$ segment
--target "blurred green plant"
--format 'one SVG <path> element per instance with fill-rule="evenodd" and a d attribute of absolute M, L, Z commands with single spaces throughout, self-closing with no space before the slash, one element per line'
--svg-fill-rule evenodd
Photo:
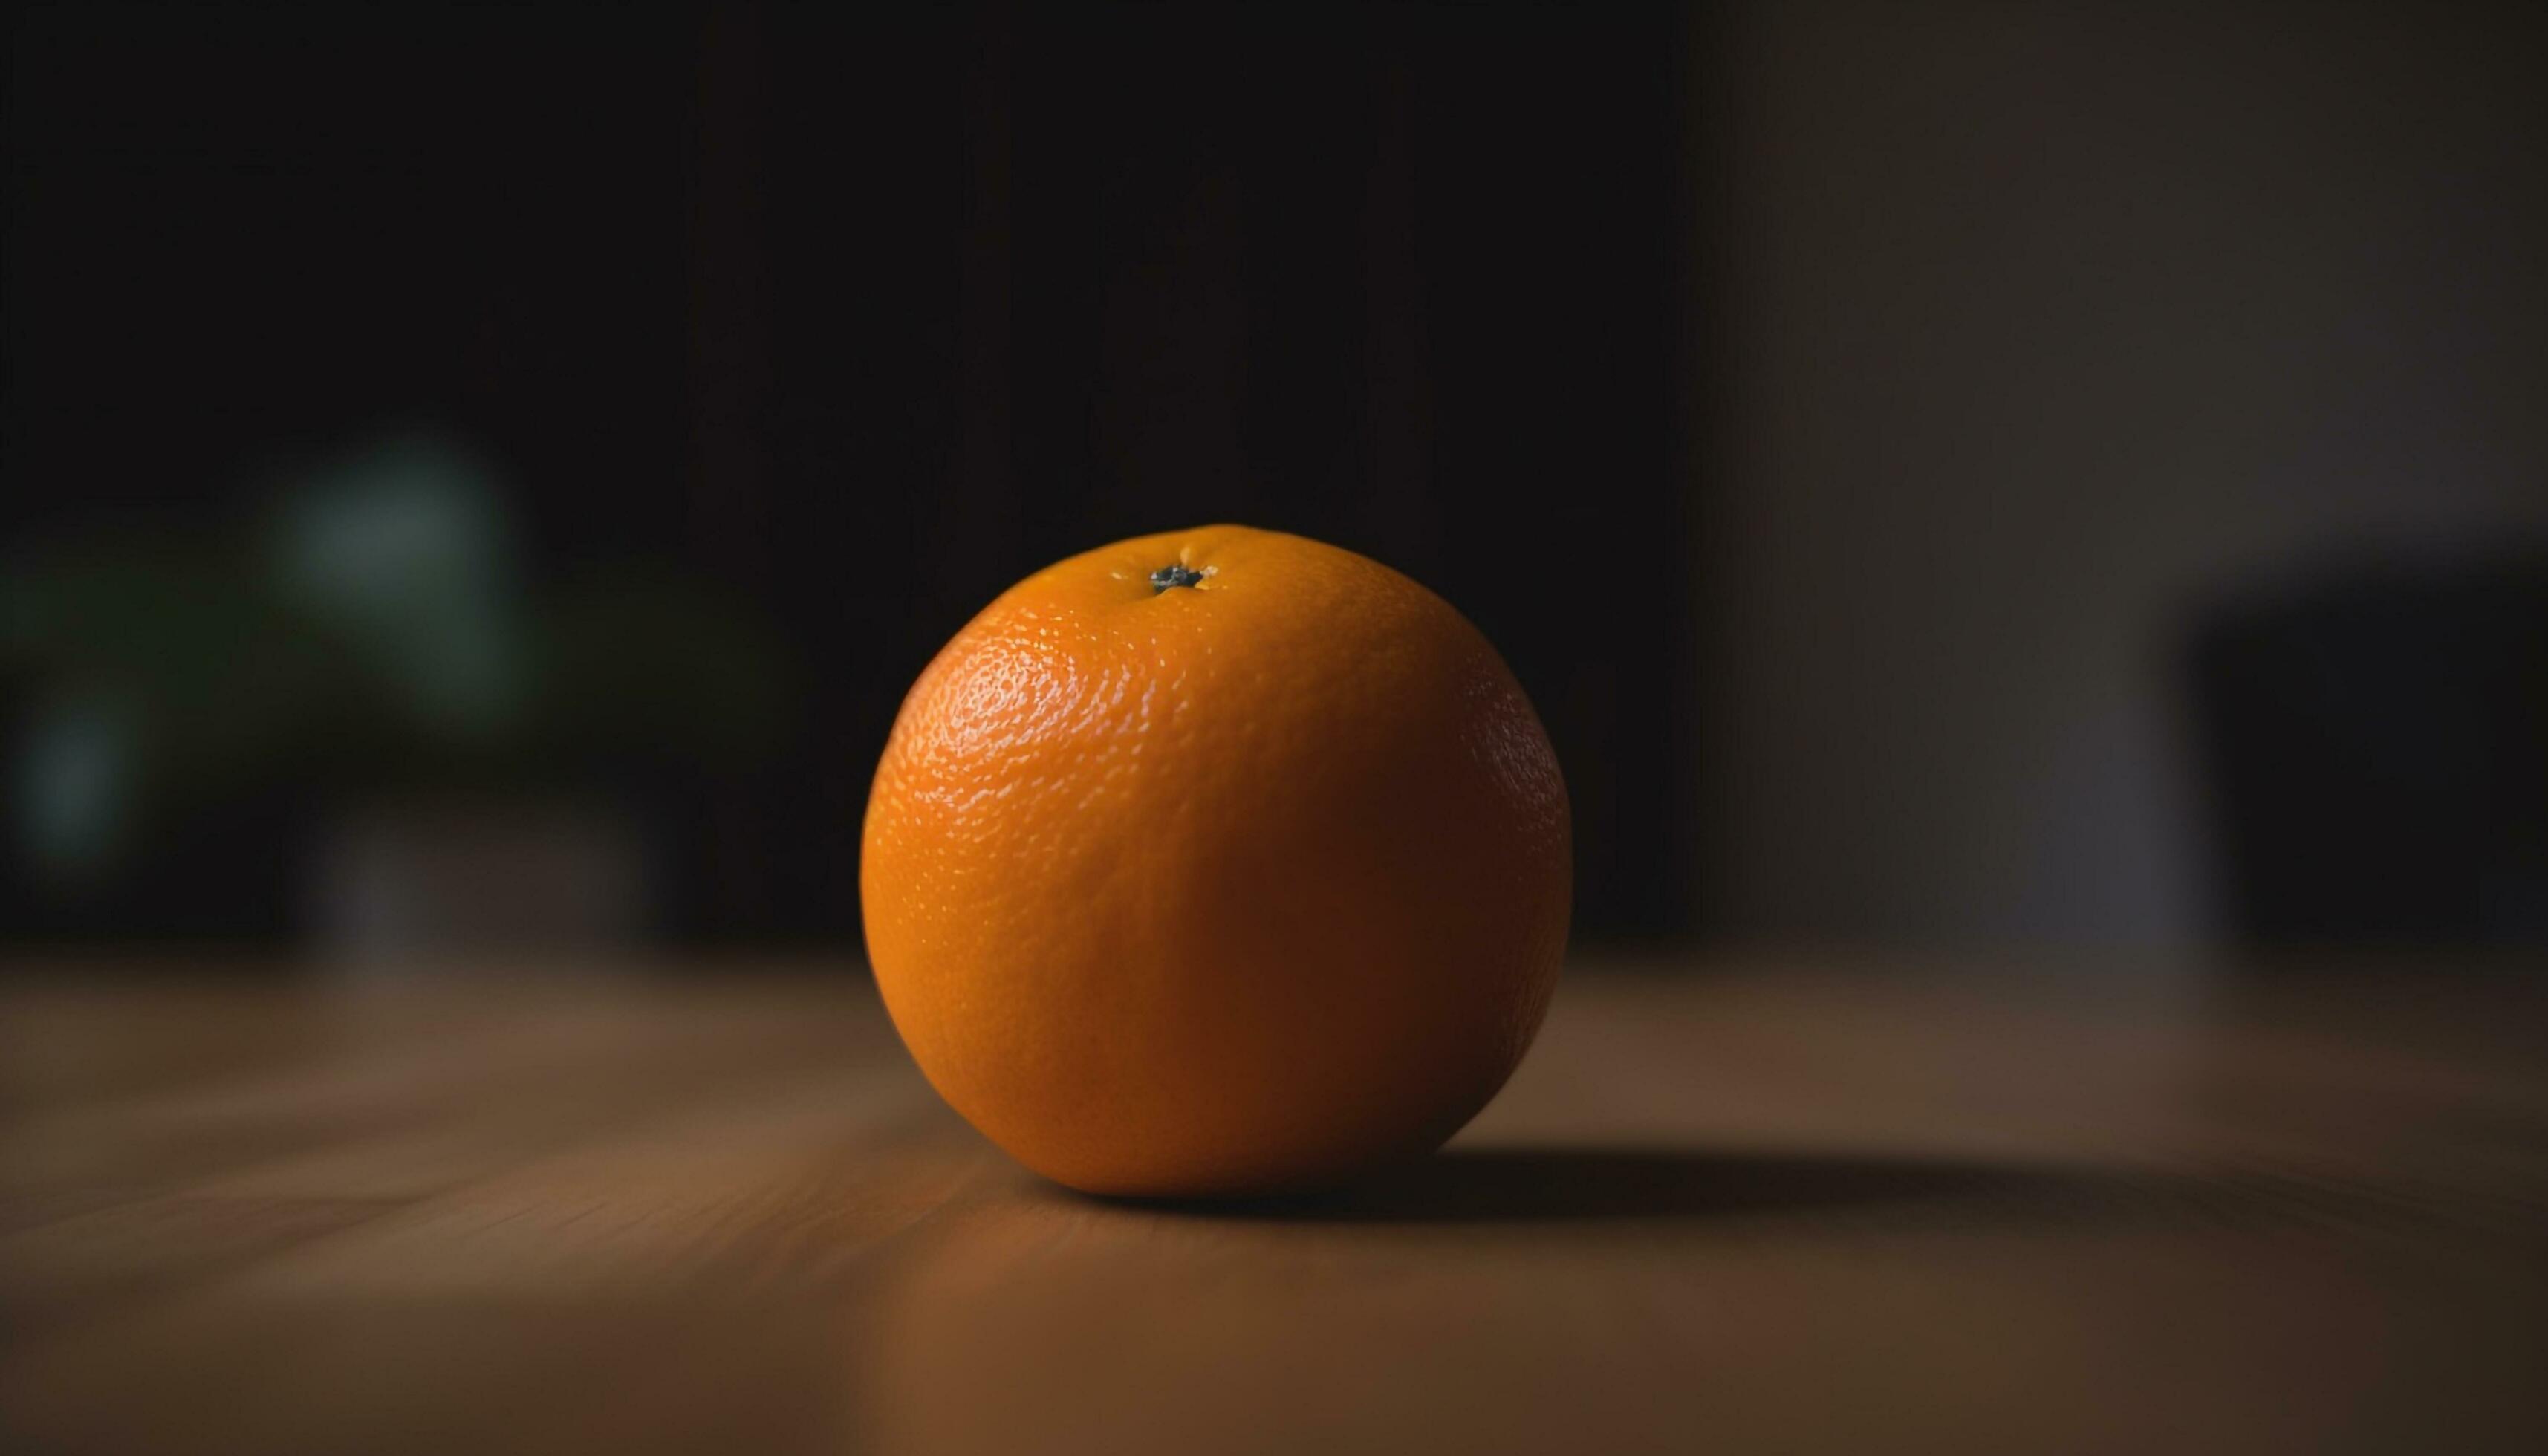
<path fill-rule="evenodd" d="M 602 789 L 634 770 L 742 768 L 773 745 L 783 724 L 784 659 L 774 633 L 751 611 L 672 570 L 631 563 L 594 569 L 540 587 L 526 577 L 518 523 L 486 466 L 436 436 L 394 440 L 294 482 L 246 528 L 206 536 L 103 533 L 55 542 L 11 561 L 0 595 L 0 664 L 26 688 L 13 768 L 19 850 L 43 879 L 64 886 L 107 878 L 156 825 L 277 785 L 357 800 L 438 792 L 549 797 Z"/>

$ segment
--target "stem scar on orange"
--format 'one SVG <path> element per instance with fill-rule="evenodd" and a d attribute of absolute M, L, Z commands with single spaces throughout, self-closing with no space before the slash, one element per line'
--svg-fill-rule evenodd
<path fill-rule="evenodd" d="M 1520 1059 L 1546 1011 L 1565 945 L 1571 901 L 1571 829 L 1563 778 L 1542 727 L 1510 671 L 1477 629 L 1442 599 L 1399 573 L 1353 553 L 1289 534 L 1221 525 L 1126 540 L 1047 567 L 1000 595 L 942 650 L 908 693 L 877 771 L 865 815 L 861 887 L 867 947 L 887 1011 L 928 1080 L 974 1127 L 1034 1171 L 1087 1192 L 1147 1196 L 1232 1195 L 1313 1186 L 1438 1146 L 1489 1102 Z"/>

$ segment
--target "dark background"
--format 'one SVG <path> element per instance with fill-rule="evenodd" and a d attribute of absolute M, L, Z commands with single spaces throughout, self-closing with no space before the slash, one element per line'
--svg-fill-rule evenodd
<path fill-rule="evenodd" d="M 21 7 L 9 24 L 5 448 L 0 519 L 13 552 L 99 530 L 212 536 L 252 516 L 278 478 L 386 438 L 452 441 L 502 481 L 534 581 L 640 559 L 719 593 L 767 630 L 786 712 L 751 755 L 703 767 L 669 753 L 605 776 L 645 846 L 647 931 L 688 942 L 855 939 L 858 816 L 900 691 L 971 611 L 1036 566 L 1123 535 L 1226 519 L 1309 533 L 1389 561 L 1454 600 L 1502 647 L 1547 721 L 1574 791 L 1581 940 L 1730 938 L 1891 943 L 2548 942 L 2548 697 L 2539 542 L 2548 511 L 2548 194 L 2542 23 L 2524 8 L 1874 5 L 1643 7 Z M 14 860 L 0 907 L 33 940 L 308 936 L 308 863 L 365 783 L 246 776 L 152 819 L 111 868 L 66 885 Z M 21 665 L 7 690 L 22 722 L 60 676 Z"/>

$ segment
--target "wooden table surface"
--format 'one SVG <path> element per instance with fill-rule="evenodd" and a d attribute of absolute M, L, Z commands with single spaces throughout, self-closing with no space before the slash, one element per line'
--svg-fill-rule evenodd
<path fill-rule="evenodd" d="M 1665 1451 L 2207 1452 L 2548 1450 L 2548 1012 L 2536 990 L 2399 966 L 2254 984 L 2154 965 L 1849 965 L 1756 957 L 1662 971 L 1574 970 L 1536 1051 L 1502 1099 L 1443 1155 L 1351 1196 L 1286 1207 L 1208 1210 L 1104 1204 L 1042 1183 L 1005 1160 L 933 1100 L 850 962 L 742 975 L 538 977 L 500 971 L 385 982 L 26 966 L 0 985 L 0 1445 L 14 1451 L 1545 1452 Z"/>

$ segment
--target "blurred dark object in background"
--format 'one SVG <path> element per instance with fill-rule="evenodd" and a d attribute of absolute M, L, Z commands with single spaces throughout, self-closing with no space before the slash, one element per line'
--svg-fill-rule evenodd
<path fill-rule="evenodd" d="M 503 944 L 628 942 L 646 928 L 643 854 L 621 811 L 661 800 L 665 786 L 754 761 L 775 740 L 783 715 L 781 650 L 750 610 L 657 567 L 586 565 L 556 583 L 529 579 L 508 493 L 484 464 L 430 436 L 384 441 L 284 484 L 251 521 L 170 537 L 126 530 L 74 535 L 14 554 L 0 589 L 0 657 L 28 690 L 13 766 L 15 852 L 38 889 L 64 913 L 117 914 L 125 875 L 163 867 L 152 849 L 248 804 L 279 805 L 306 823 L 306 923 L 328 952 L 357 958 Z M 254 893 L 208 908 L 251 929 L 275 908 Z M 253 838 L 221 851 L 233 864 L 264 849 Z M 196 894 L 226 885 L 198 872 Z"/>
<path fill-rule="evenodd" d="M 2322 573 L 2282 596 L 2225 608 L 2199 627 L 2190 655 L 2196 710 L 2206 745 L 2232 927 L 2244 939 L 2274 945 L 2510 946 L 2548 949 L 2548 552 L 2452 565 L 2395 565 Z"/>

